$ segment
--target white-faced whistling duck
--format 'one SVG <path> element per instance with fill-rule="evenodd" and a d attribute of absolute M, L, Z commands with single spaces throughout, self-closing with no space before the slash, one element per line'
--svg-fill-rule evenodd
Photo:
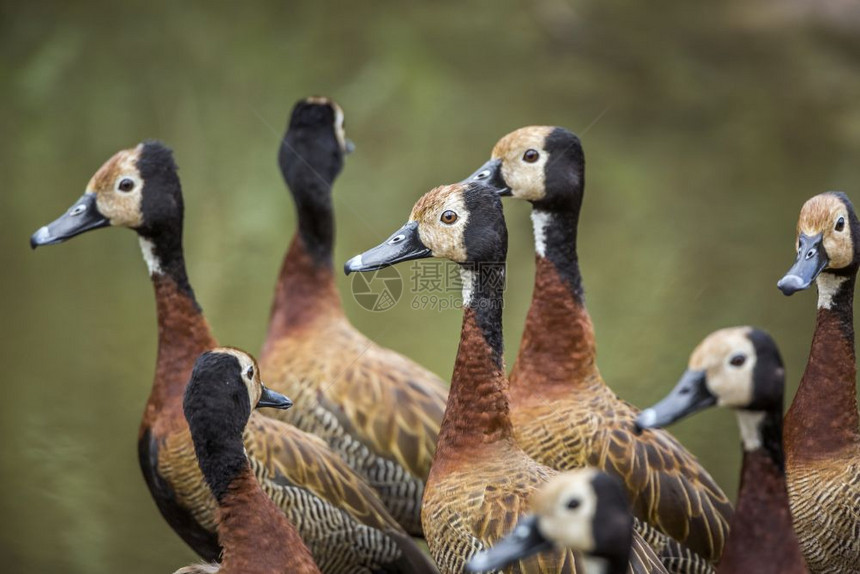
<path fill-rule="evenodd" d="M 85 194 L 60 218 L 32 234 L 32 246 L 59 243 L 91 229 L 116 225 L 136 230 L 155 290 L 158 324 L 158 352 L 154 382 L 139 431 L 139 459 L 145 479 L 161 513 L 174 530 L 206 561 L 217 561 L 220 551 L 216 533 L 216 500 L 207 487 L 195 457 L 190 432 L 182 411 L 182 399 L 194 362 L 200 354 L 217 346 L 187 277 L 182 244 L 183 200 L 180 182 L 171 150 L 157 142 L 147 142 L 117 153 L 98 170 L 89 183 Z M 423 554 L 388 513 L 375 491 L 320 439 L 284 423 L 253 412 L 244 434 L 249 461 L 262 487 L 295 525 L 323 572 L 371 572 L 385 566 L 404 572 L 434 571 Z"/>
<path fill-rule="evenodd" d="M 579 138 L 564 128 L 538 126 L 521 128 L 503 137 L 492 150 L 492 158 L 468 179 L 485 180 L 502 189 L 504 195 L 528 201 L 532 204 L 536 257 L 534 292 L 516 362 L 511 373 L 511 415 L 517 440 L 530 457 L 560 471 L 591 465 L 617 476 L 625 483 L 636 517 L 685 545 L 700 561 L 715 563 L 722 553 L 732 510 L 730 501 L 695 457 L 665 430 L 650 431 L 638 436 L 633 431 L 638 410 L 616 396 L 603 380 L 597 366 L 594 327 L 586 308 L 577 253 L 577 227 L 584 193 L 585 161 Z"/>
<path fill-rule="evenodd" d="M 295 202 L 299 226 L 282 264 L 275 291 L 267 337 L 260 359 L 269 385 L 293 398 L 302 408 L 273 414 L 323 438 L 375 487 L 392 515 L 411 535 L 421 536 L 420 505 L 435 446 L 448 392 L 440 378 L 401 355 L 376 345 L 353 327 L 343 311 L 334 280 L 332 261 L 334 222 L 331 187 L 351 146 L 344 134 L 342 109 L 333 101 L 323 98 L 311 98 L 296 103 L 278 154 L 279 166 Z"/>
<path fill-rule="evenodd" d="M 753 572 L 778 572 L 782 574 L 798 574 L 808 572 L 793 528 L 786 482 L 782 438 L 784 382 L 785 372 L 781 356 L 773 339 L 766 332 L 748 327 L 721 329 L 708 336 L 691 355 L 688 368 L 670 394 L 656 405 L 641 412 L 636 425 L 643 429 L 662 427 L 711 406 L 717 406 L 735 409 L 742 438 L 743 460 L 738 499 L 730 525 L 729 538 L 717 570 L 718 574 L 745 574 Z"/>
<path fill-rule="evenodd" d="M 293 404 L 288 398 L 263 386 L 260 380 L 259 369 L 253 357 L 235 348 L 217 348 L 201 355 L 196 362 L 184 396 L 183 411 L 189 426 L 198 462 L 207 484 L 218 502 L 217 533 L 223 551 L 220 565 L 194 565 L 179 570 L 176 574 L 194 574 L 212 572 L 223 574 L 321 574 L 296 529 L 283 513 L 262 490 L 254 475 L 245 453 L 243 434 L 252 409 L 262 407 L 287 409 Z"/>
<path fill-rule="evenodd" d="M 777 285 L 787 296 L 817 283 L 818 297 L 816 326 L 809 358 L 797 392 L 786 416 L 784 435 L 789 496 L 796 532 L 809 568 L 814 573 L 860 574 L 860 427 L 856 397 L 856 373 L 853 316 L 853 296 L 860 258 L 860 224 L 852 204 L 844 193 L 831 192 L 812 197 L 802 208 L 797 227 L 797 261 Z"/>
<path fill-rule="evenodd" d="M 590 467 L 566 472 L 555 477 L 535 493 L 531 506 L 532 513 L 521 518 L 512 532 L 489 549 L 476 555 L 467 565 L 470 572 L 484 572 L 497 569 L 523 557 L 555 547 L 573 550 L 584 574 L 620 574 L 641 572 L 651 574 L 667 571 L 661 567 L 638 571 L 630 566 L 637 563 L 631 559 L 634 530 L 634 521 L 624 487 L 619 478 Z"/>
<path fill-rule="evenodd" d="M 515 442 L 509 410 L 508 384 L 503 361 L 502 315 L 507 234 L 498 190 L 479 182 L 438 187 L 425 195 L 414 205 L 408 222 L 383 243 L 349 260 L 345 267 L 347 272 L 373 270 L 393 263 L 434 256 L 447 258 L 459 264 L 463 283 L 463 320 L 460 341 L 452 377 L 449 397 L 423 502 L 422 518 L 425 535 L 433 557 L 444 572 L 463 573 L 467 560 L 511 531 L 518 519 L 527 512 L 532 494 L 557 472 L 531 459 Z M 504 572 L 553 573 L 575 571 L 573 553 L 557 550 L 510 565 Z M 634 542 L 638 549 L 636 555 L 648 557 L 659 572 L 658 558 L 636 532 Z"/>

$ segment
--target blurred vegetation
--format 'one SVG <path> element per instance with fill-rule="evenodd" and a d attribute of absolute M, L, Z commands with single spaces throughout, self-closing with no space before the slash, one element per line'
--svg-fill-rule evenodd
<path fill-rule="evenodd" d="M 726 2 L 704 7 L 681 1 L 524 0 L 408 2 L 133 2 L 0 2 L 0 137 L 3 372 L 0 540 L 5 572 L 169 572 L 195 558 L 160 518 L 140 475 L 136 451 L 137 427 L 153 374 L 156 333 L 151 288 L 131 232 L 106 229 L 33 254 L 27 247 L 28 234 L 66 209 L 105 159 L 145 138 L 161 138 L 175 149 L 186 194 L 186 248 L 192 282 L 220 341 L 257 351 L 263 338 L 274 278 L 294 225 L 294 213 L 274 159 L 291 104 L 309 94 L 330 94 L 346 109 L 348 134 L 358 145 L 336 186 L 338 264 L 401 225 L 418 195 L 436 184 L 458 180 L 484 162 L 498 137 L 525 124 L 558 124 L 582 133 L 588 160 L 586 200 L 580 230 L 580 252 L 589 306 L 597 328 L 602 373 L 618 394 L 644 407 L 672 387 L 697 341 L 714 328 L 751 323 L 773 332 L 787 360 L 791 397 L 805 363 L 814 322 L 815 293 L 783 298 L 774 284 L 791 263 L 796 215 L 805 198 L 827 189 L 843 189 L 856 199 L 860 177 L 860 17 L 847 1 Z M 350 318 L 369 335 L 449 377 L 457 344 L 460 312 L 413 311 L 403 301 L 388 313 L 367 313 L 350 298 L 347 278 L 339 279 Z M 740 448 L 734 417 L 711 411 L 674 429 L 730 492 L 736 488 Z M 511 240 L 506 322 L 509 361 L 515 352 L 531 291 L 533 246 L 527 205 L 507 204 Z"/>

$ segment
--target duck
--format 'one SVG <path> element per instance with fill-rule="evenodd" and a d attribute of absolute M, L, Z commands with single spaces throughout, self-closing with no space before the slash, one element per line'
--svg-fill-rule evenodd
<path fill-rule="evenodd" d="M 335 283 L 332 254 L 335 230 L 331 187 L 342 169 L 345 155 L 354 147 L 345 135 L 343 109 L 330 98 L 312 97 L 299 101 L 294 107 L 278 153 L 278 164 L 295 203 L 298 226 L 282 263 L 271 308 L 268 330 L 260 359 L 271 387 L 292 397 L 304 408 L 274 412 L 274 416 L 322 438 L 376 489 L 390 513 L 412 535 L 421 537 L 420 506 L 447 398 L 447 387 L 439 377 L 402 355 L 374 343 L 354 327 L 345 314 Z"/>
<path fill-rule="evenodd" d="M 717 570 L 717 574 L 744 574 L 752 572 L 777 572 L 785 574 L 799 574 L 808 572 L 792 522 L 786 479 L 782 439 L 785 371 L 781 355 L 773 338 L 765 331 L 747 326 L 721 329 L 710 334 L 696 348 L 690 358 L 688 367 L 673 390 L 662 400 L 652 407 L 642 410 L 637 419 L 637 427 L 643 429 L 663 427 L 712 406 L 717 406 L 735 410 L 742 438 L 743 458 L 741 478 L 736 507 L 730 525 L 730 532 L 726 547 Z"/>
<path fill-rule="evenodd" d="M 196 574 L 216 572 L 223 574 L 321 574 L 294 525 L 264 492 L 257 481 L 245 452 L 243 434 L 253 409 L 264 407 L 288 410 L 293 404 L 289 398 L 264 386 L 260 379 L 260 370 L 254 357 L 237 348 L 219 347 L 201 354 L 196 360 L 183 399 L 183 413 L 188 423 L 198 463 L 205 480 L 217 502 L 217 535 L 223 551 L 220 564 L 195 565 L 178 570 L 175 574 Z"/>
<path fill-rule="evenodd" d="M 503 196 L 531 202 L 536 266 L 533 294 L 516 360 L 510 374 L 511 417 L 517 441 L 533 459 L 560 472 L 592 465 L 623 480 L 636 517 L 682 544 L 692 553 L 691 566 L 717 563 L 725 546 L 732 509 L 731 501 L 693 454 L 665 430 L 651 430 L 637 436 L 634 423 L 640 411 L 613 392 L 598 371 L 594 325 L 586 307 L 577 251 L 577 231 L 585 184 L 585 156 L 579 137 L 565 128 L 549 126 L 525 126 L 506 135 L 497 142 L 488 161 L 465 181 L 486 181 L 500 190 Z"/>
<path fill-rule="evenodd" d="M 796 261 L 778 283 L 778 288 L 787 296 L 816 285 L 818 292 L 816 324 L 808 360 L 797 391 L 785 417 L 784 439 L 789 497 L 796 532 L 808 566 L 813 573 L 860 574 L 860 423 L 856 395 L 856 372 L 853 309 L 854 290 L 860 259 L 860 224 L 851 200 L 842 192 L 828 192 L 812 197 L 802 206 L 796 232 Z"/>
<path fill-rule="evenodd" d="M 523 557 L 555 547 L 566 548 L 576 552 L 584 574 L 626 574 L 629 570 L 634 530 L 634 520 L 623 484 L 618 478 L 593 467 L 586 467 L 562 473 L 552 478 L 535 493 L 532 503 L 532 512 L 523 516 L 511 532 L 488 550 L 478 553 L 467 565 L 468 571 L 475 573 L 495 570 Z"/>
<path fill-rule="evenodd" d="M 428 547 L 442 573 L 462 573 L 471 558 L 503 537 L 528 510 L 531 496 L 557 472 L 529 457 L 516 442 L 509 407 L 508 383 L 503 356 L 502 320 L 507 232 L 498 189 L 480 181 L 436 187 L 420 198 L 414 206 L 407 222 L 380 245 L 355 256 L 344 264 L 346 273 L 371 271 L 400 262 L 431 257 L 446 258 L 458 264 L 462 283 L 463 322 L 446 408 L 423 500 L 422 522 Z M 515 562 L 502 571 L 510 573 L 547 573 L 576 572 L 572 551 L 557 550 Z M 638 533 L 634 535 L 636 570 L 662 572 L 659 559 Z"/>
<path fill-rule="evenodd" d="M 172 150 L 158 141 L 148 141 L 116 153 L 91 177 L 84 194 L 66 213 L 31 235 L 31 246 L 36 247 L 64 242 L 85 232 L 110 226 L 129 228 L 136 232 L 155 293 L 158 332 L 158 345 L 155 375 L 138 434 L 138 456 L 145 481 L 164 519 L 183 540 L 207 562 L 217 561 L 221 552 L 216 529 L 217 504 L 197 464 L 191 434 L 182 410 L 182 400 L 195 360 L 202 353 L 218 346 L 188 279 L 182 243 L 184 207 L 181 185 Z M 387 511 L 374 490 L 319 438 L 255 411 L 251 414 L 243 436 L 249 462 L 264 491 L 295 525 L 322 572 L 341 573 L 373 572 L 385 568 L 400 572 L 435 571 L 435 567 Z"/>

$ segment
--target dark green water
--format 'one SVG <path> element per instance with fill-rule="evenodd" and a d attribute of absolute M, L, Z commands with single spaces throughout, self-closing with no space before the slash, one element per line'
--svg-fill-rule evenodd
<path fill-rule="evenodd" d="M 654 402 L 677 380 L 695 343 L 716 327 L 750 323 L 770 330 L 782 346 L 793 394 L 811 339 L 816 294 L 807 292 L 786 300 L 774 285 L 792 261 L 796 214 L 807 196 L 839 188 L 860 201 L 860 40 L 857 21 L 841 14 L 826 20 L 804 11 L 812 2 L 796 0 L 783 10 L 766 1 L 751 8 L 739 0 L 706 11 L 679 0 L 646 3 L 551 0 L 426 2 L 235 3 L 0 2 L 0 217 L 3 393 L 0 402 L 0 540 L 5 572 L 132 573 L 168 572 L 195 559 L 161 519 L 142 481 L 136 458 L 136 432 L 153 373 L 156 334 L 152 293 L 133 233 L 105 229 L 32 254 L 28 234 L 62 212 L 82 193 L 91 174 L 115 151 L 154 136 L 174 147 L 185 187 L 187 256 L 192 282 L 220 341 L 257 352 L 262 341 L 275 274 L 294 227 L 294 212 L 274 162 L 278 140 L 294 100 L 312 94 L 328 94 L 342 103 L 356 151 L 336 185 L 337 263 L 380 240 L 403 222 L 416 198 L 435 184 L 457 181 L 483 162 L 499 136 L 526 124 L 558 124 L 582 133 L 588 161 L 586 197 L 580 229 L 580 252 L 589 306 L 597 328 L 602 373 L 617 393 L 641 406 Z M 351 319 L 369 335 L 449 377 L 458 339 L 459 311 L 412 311 L 409 292 L 391 312 L 369 313 L 353 302 L 346 277 L 339 281 Z M 732 494 L 736 488 L 739 454 L 736 424 L 729 412 L 711 412 L 676 427 L 676 433 Z M 511 243 L 506 325 L 509 351 L 515 351 L 532 285 L 532 240 L 527 205 L 507 204 Z"/>

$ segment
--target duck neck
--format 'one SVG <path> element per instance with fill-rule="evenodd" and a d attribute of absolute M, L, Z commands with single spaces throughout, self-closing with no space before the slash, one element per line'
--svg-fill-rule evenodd
<path fill-rule="evenodd" d="M 447 406 L 442 423 L 437 446 L 436 461 L 451 458 L 499 441 L 512 441 L 512 428 L 509 414 L 508 385 L 504 370 L 502 326 L 503 295 L 505 279 L 504 263 L 462 267 L 464 317 Z"/>
<path fill-rule="evenodd" d="M 547 387 L 557 386 L 569 392 L 571 385 L 580 386 L 592 384 L 598 378 L 589 376 L 596 373 L 596 348 L 593 325 L 585 307 L 576 246 L 579 205 L 575 204 L 562 209 L 544 210 L 536 206 L 532 212 L 536 250 L 536 266 L 534 290 L 517 359 L 511 378 L 512 387 L 541 385 Z"/>
<path fill-rule="evenodd" d="M 313 244 L 313 233 L 303 233 L 300 229 L 295 235 L 284 258 L 275 288 L 275 292 L 270 314 L 269 326 L 263 355 L 270 344 L 291 331 L 321 317 L 343 317 L 343 312 L 341 302 L 335 284 L 330 241 L 325 249 Z"/>
<path fill-rule="evenodd" d="M 182 398 L 193 364 L 199 354 L 215 346 L 215 342 L 188 280 L 182 248 L 181 235 L 166 236 L 162 235 L 146 236 L 140 235 L 141 247 L 155 292 L 158 328 L 158 347 L 155 379 L 144 418 L 144 423 L 151 422 L 158 413 L 168 409 L 181 409 Z"/>
<path fill-rule="evenodd" d="M 789 458 L 821 458 L 860 442 L 860 432 L 856 396 L 856 372 L 853 323 L 853 295 L 856 278 L 855 272 L 842 275 L 823 271 L 817 280 L 819 294 L 816 326 L 809 359 L 798 390 L 787 415 L 785 442 L 793 447 L 788 451 Z"/>
<path fill-rule="evenodd" d="M 780 555 L 791 553 L 800 556 L 792 524 L 783 458 L 782 439 L 782 408 L 769 411 L 758 411 L 738 410 L 737 414 L 742 437 L 743 453 L 742 470 L 737 502 L 731 525 L 731 534 L 721 561 L 720 571 L 731 572 L 742 572 L 753 571 L 764 562 L 778 557 L 771 554 L 778 551 Z"/>
<path fill-rule="evenodd" d="M 304 574 L 319 572 L 308 550 L 295 528 L 265 494 L 256 480 L 242 451 L 242 438 L 238 436 L 238 445 L 234 444 L 224 456 L 216 456 L 204 466 L 204 459 L 200 457 L 200 464 L 208 483 L 218 485 L 219 490 L 216 494 L 215 486 L 211 486 L 219 503 L 218 516 L 218 536 L 223 549 L 222 563 L 231 571 L 243 571 L 254 565 L 266 564 L 273 567 L 272 571 L 286 571 Z M 214 480 L 213 472 L 229 480 L 221 486 L 222 480 Z"/>

